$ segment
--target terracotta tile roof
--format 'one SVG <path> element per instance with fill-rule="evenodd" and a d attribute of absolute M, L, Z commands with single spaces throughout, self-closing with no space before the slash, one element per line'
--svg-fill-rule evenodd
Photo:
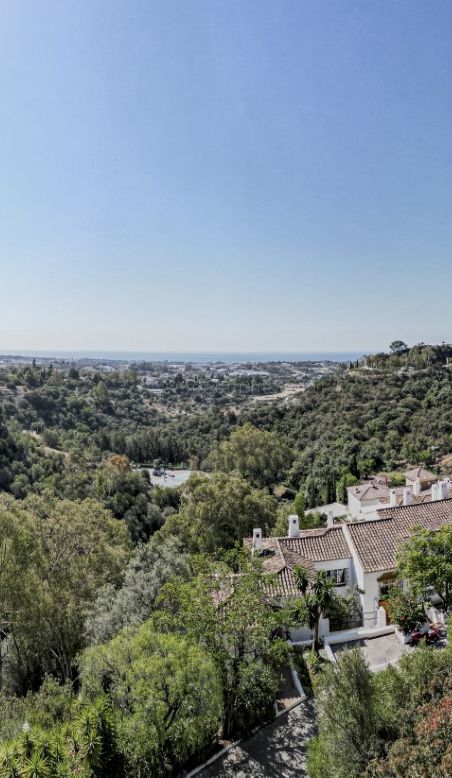
<path fill-rule="evenodd" d="M 452 520 L 452 500 L 449 498 L 417 505 L 406 506 L 382 509 L 380 512 L 381 517 L 393 520 L 409 529 L 416 524 L 435 529 Z"/>
<path fill-rule="evenodd" d="M 219 585 L 217 581 L 212 589 L 211 594 L 213 600 L 216 607 L 218 608 L 227 602 L 227 601 L 233 592 L 234 588 L 234 581 L 237 577 L 237 575 L 232 575 L 225 579 Z"/>
<path fill-rule="evenodd" d="M 262 551 L 259 555 L 265 573 L 276 575 L 276 580 L 266 585 L 266 594 L 273 596 L 295 596 L 299 594 L 293 575 L 293 568 L 297 565 L 301 565 L 306 569 L 309 579 L 313 580 L 316 573 L 315 562 L 346 558 L 351 556 L 343 534 L 341 526 L 335 527 L 301 531 L 298 538 L 279 537 L 262 539 Z M 252 547 L 252 538 L 245 538 L 244 543 L 250 550 Z"/>
<path fill-rule="evenodd" d="M 285 542 L 289 538 L 263 538 L 259 557 L 262 564 L 263 572 L 269 574 L 269 581 L 265 588 L 266 596 L 295 596 L 299 594 L 293 575 L 293 568 L 297 565 L 301 565 L 306 569 L 310 581 L 314 579 L 316 571 L 314 565 L 310 559 L 306 558 L 295 550 L 285 546 Z M 251 551 L 252 545 L 252 538 L 245 538 L 244 543 Z"/>
<path fill-rule="evenodd" d="M 360 501 L 377 500 L 381 500 L 389 495 L 389 487 L 385 484 L 373 481 L 374 482 L 366 483 L 356 486 L 348 487 L 347 491 L 355 496 Z"/>
<path fill-rule="evenodd" d="M 300 596 L 300 592 L 296 586 L 293 574 L 293 568 L 285 567 L 277 574 L 275 582 L 269 578 L 268 581 L 264 581 L 264 588 L 266 596 L 275 597 L 291 597 Z"/>
<path fill-rule="evenodd" d="M 404 474 L 406 478 L 411 481 L 414 481 L 418 479 L 422 482 L 423 481 L 436 481 L 438 477 L 430 471 L 426 470 L 424 467 L 420 466 L 408 471 Z"/>
<path fill-rule="evenodd" d="M 259 556 L 262 563 L 263 572 L 273 573 L 277 573 L 286 566 L 286 562 L 282 554 L 277 538 L 262 538 L 262 552 Z M 252 548 L 252 538 L 245 538 L 242 543 L 251 550 Z"/>
<path fill-rule="evenodd" d="M 350 558 L 351 555 L 346 542 L 341 525 L 331 527 L 309 530 L 301 530 L 298 538 L 279 538 L 279 542 L 284 554 L 286 549 L 297 553 L 309 560 L 313 562 L 327 561 L 337 559 Z"/>
<path fill-rule="evenodd" d="M 397 551 L 403 543 L 409 537 L 410 531 L 414 526 L 421 526 L 428 529 L 437 529 L 446 523 L 452 523 L 452 499 L 437 501 L 383 509 L 379 511 L 379 518 L 374 520 L 351 522 L 346 525 L 364 572 L 376 572 L 382 570 L 391 570 L 395 568 Z"/>

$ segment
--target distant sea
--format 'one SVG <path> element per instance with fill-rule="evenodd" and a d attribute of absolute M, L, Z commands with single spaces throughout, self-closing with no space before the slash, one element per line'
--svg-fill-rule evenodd
<path fill-rule="evenodd" d="M 139 362 L 143 361 L 156 362 L 178 362 L 209 363 L 216 362 L 231 363 L 262 362 L 260 363 L 286 361 L 291 362 L 314 361 L 328 361 L 343 362 L 352 361 L 363 356 L 364 352 L 336 352 L 332 351 L 326 352 L 211 352 L 150 352 L 118 351 L 62 351 L 54 350 L 44 351 L 16 350 L 4 351 L 0 350 L 1 356 L 17 356 L 71 360 L 89 359 L 102 360 L 115 360 L 124 362 Z"/>

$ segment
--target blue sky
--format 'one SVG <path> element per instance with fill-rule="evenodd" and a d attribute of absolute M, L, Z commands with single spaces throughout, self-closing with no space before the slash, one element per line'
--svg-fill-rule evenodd
<path fill-rule="evenodd" d="M 220 0 L 3 0 L 0 11 L 0 349 L 63 349 L 259 351 L 358 350 L 380 348 L 399 337 L 410 342 L 452 340 L 451 292 L 452 288 L 452 2 L 418 0 Z"/>

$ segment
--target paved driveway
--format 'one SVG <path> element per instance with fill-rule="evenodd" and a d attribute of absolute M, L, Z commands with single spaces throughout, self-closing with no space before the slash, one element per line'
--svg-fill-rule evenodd
<path fill-rule="evenodd" d="M 281 716 L 258 732 L 249 741 L 243 741 L 222 757 L 198 774 L 200 778 L 228 778 L 232 776 L 239 778 L 302 778 L 307 777 L 306 760 L 306 744 L 315 733 L 315 717 L 312 702 L 305 701 Z"/>
<path fill-rule="evenodd" d="M 336 655 L 342 651 L 359 646 L 372 671 L 384 670 L 388 665 L 397 663 L 401 657 L 413 650 L 411 647 L 403 645 L 395 634 L 390 634 L 373 638 L 363 639 L 347 643 L 332 645 L 331 648 Z"/>

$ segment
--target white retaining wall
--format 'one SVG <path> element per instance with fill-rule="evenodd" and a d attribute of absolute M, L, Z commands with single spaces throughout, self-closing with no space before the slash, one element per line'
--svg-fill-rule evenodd
<path fill-rule="evenodd" d="M 367 639 L 395 633 L 394 625 L 389 625 L 384 627 L 367 628 L 363 627 L 344 631 L 331 633 L 325 637 L 325 645 L 330 645 L 345 642 L 349 642 L 363 639 Z"/>

